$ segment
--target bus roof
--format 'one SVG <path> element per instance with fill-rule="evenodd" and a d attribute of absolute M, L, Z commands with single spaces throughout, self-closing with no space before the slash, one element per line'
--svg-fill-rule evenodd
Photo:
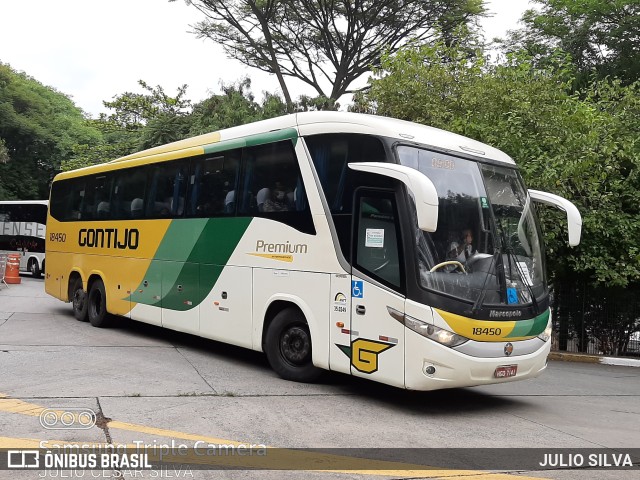
<path fill-rule="evenodd" d="M 411 122 L 381 116 L 344 112 L 321 111 L 297 113 L 251 123 L 197 136 L 145 150 L 102 164 L 60 174 L 55 179 L 71 177 L 96 171 L 119 169 L 122 161 L 133 165 L 168 160 L 182 156 L 191 156 L 204 153 L 203 147 L 225 141 L 256 135 L 266 134 L 286 129 L 294 129 L 301 135 L 308 135 L 326 133 L 357 133 L 384 136 L 402 141 L 434 147 L 465 155 L 471 155 L 481 159 L 488 159 L 515 165 L 513 159 L 500 150 L 472 139 L 447 131 Z"/>

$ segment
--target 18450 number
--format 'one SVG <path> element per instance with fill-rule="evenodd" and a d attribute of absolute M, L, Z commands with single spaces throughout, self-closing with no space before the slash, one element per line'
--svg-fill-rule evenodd
<path fill-rule="evenodd" d="M 498 336 L 501 335 L 501 328 L 473 328 L 472 331 L 473 335 Z"/>

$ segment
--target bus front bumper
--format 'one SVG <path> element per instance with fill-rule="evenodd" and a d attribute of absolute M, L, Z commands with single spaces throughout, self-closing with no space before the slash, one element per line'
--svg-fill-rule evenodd
<path fill-rule="evenodd" d="M 524 355 L 487 358 L 465 354 L 418 335 L 407 330 L 406 339 L 405 362 L 405 388 L 415 390 L 432 390 L 502 383 L 537 377 L 546 367 L 551 345 L 551 341 L 541 342 L 541 348 Z"/>

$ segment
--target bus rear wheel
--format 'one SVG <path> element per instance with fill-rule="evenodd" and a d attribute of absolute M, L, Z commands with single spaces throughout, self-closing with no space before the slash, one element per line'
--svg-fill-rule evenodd
<path fill-rule="evenodd" d="M 313 382 L 321 375 L 321 370 L 312 364 L 312 345 L 310 332 L 303 315 L 297 310 L 289 308 L 278 313 L 270 324 L 268 328 L 265 340 L 265 352 L 272 369 L 283 379 L 300 382 Z"/>
<path fill-rule="evenodd" d="M 84 322 L 88 321 L 87 294 L 83 289 L 82 279 L 78 277 L 75 281 L 72 288 L 71 299 L 73 310 L 74 315 L 77 320 Z"/>
<path fill-rule="evenodd" d="M 88 296 L 87 308 L 89 320 L 92 326 L 101 328 L 108 327 L 111 323 L 111 318 L 107 312 L 106 307 L 106 294 L 104 284 L 99 278 L 92 283 Z"/>
<path fill-rule="evenodd" d="M 41 271 L 38 264 L 37 260 L 33 259 L 32 258 L 29 262 L 28 269 L 34 278 L 40 278 L 41 276 Z"/>

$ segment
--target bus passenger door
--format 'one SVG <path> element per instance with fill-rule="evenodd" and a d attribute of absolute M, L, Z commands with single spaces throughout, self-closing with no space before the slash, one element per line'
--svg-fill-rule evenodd
<path fill-rule="evenodd" d="M 390 312 L 404 312 L 405 297 L 401 293 L 403 286 L 403 273 L 399 223 L 395 195 L 392 191 L 360 189 L 355 193 L 351 291 L 351 338 L 350 353 L 352 374 L 399 387 L 404 387 L 404 326 L 391 316 Z"/>

